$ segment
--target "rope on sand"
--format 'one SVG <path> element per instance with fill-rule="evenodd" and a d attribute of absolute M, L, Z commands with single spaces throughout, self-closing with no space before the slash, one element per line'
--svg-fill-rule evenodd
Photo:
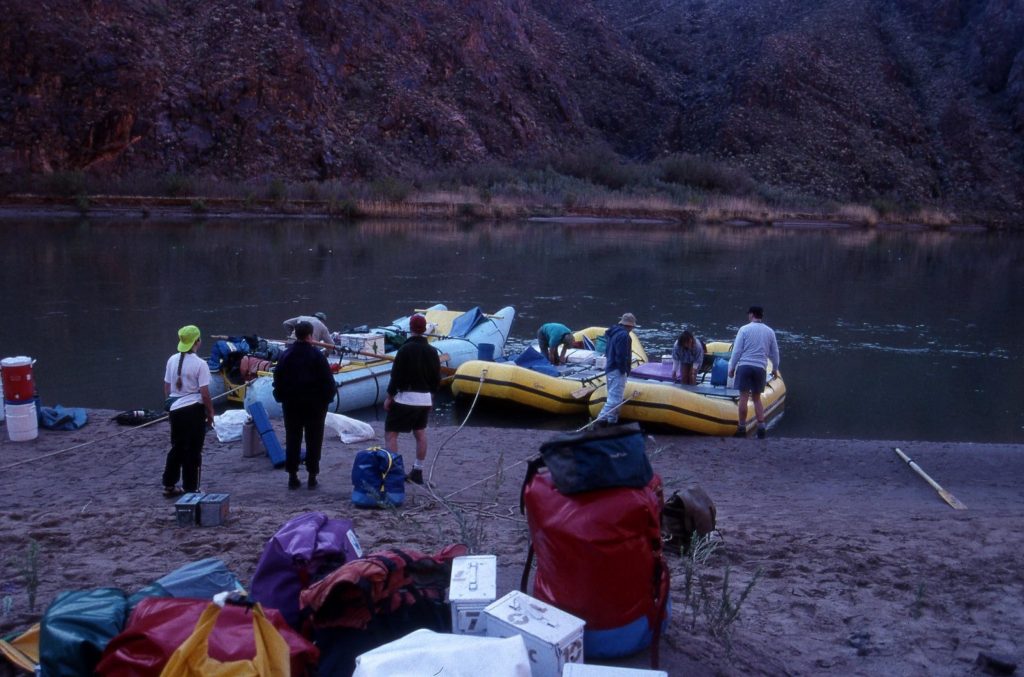
<path fill-rule="evenodd" d="M 41 460 L 63 454 L 94 444 L 107 441 L 121 435 L 148 427 L 167 420 L 169 416 L 168 414 L 157 419 L 132 427 L 126 428 L 103 438 L 92 440 L 66 448 L 42 455 L 24 459 L 4 466 L 0 466 L 0 472 L 6 471 L 24 464 Z M 217 400 L 245 387 L 248 384 L 243 384 L 211 398 L 211 400 Z"/>
<path fill-rule="evenodd" d="M 444 446 L 460 432 L 466 424 L 473 412 L 486 378 L 487 368 L 484 368 L 481 373 L 476 393 L 468 411 L 462 422 L 452 434 L 439 445 L 431 462 L 427 478 L 428 486 L 432 477 L 433 471 L 437 461 Z"/>
<path fill-rule="evenodd" d="M 432 477 L 434 468 L 444 446 L 460 432 L 466 424 L 473 412 L 486 378 L 487 368 L 482 370 L 477 390 L 468 412 L 459 426 L 439 447 L 432 460 L 427 476 L 427 481 L 423 486 L 429 495 L 437 502 L 452 510 L 450 505 L 452 497 L 471 488 L 498 476 L 507 470 L 523 463 L 529 459 L 524 459 L 471 483 L 444 496 L 439 495 L 434 489 L 430 481 Z M 504 516 L 489 512 L 479 508 L 470 508 L 462 506 L 467 509 L 482 514 L 487 514 L 505 519 L 513 519 L 508 516 Z M 402 516 L 409 516 L 427 506 L 422 505 L 413 507 L 403 512 Z"/>
<path fill-rule="evenodd" d="M 620 403 L 609 409 L 609 413 L 613 412 L 640 395 L 640 390 L 634 390 L 629 398 L 624 398 Z M 593 421 L 591 421 L 574 431 L 578 433 L 591 428 L 598 418 Z"/>

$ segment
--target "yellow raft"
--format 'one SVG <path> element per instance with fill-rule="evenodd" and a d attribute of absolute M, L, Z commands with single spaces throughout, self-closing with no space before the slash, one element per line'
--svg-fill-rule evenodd
<path fill-rule="evenodd" d="M 711 385 L 711 371 L 701 373 L 697 386 L 687 386 L 662 380 L 671 377 L 671 362 L 664 365 L 649 364 L 638 374 L 630 375 L 624 393 L 624 402 L 619 411 L 619 419 L 665 428 L 715 436 L 733 436 L 738 430 L 738 391 L 724 385 Z M 770 375 L 771 367 L 769 364 L 766 389 L 761 397 L 767 422 L 782 414 L 786 397 L 786 386 L 780 375 L 774 379 Z M 588 403 L 590 415 L 596 418 L 607 398 L 607 387 L 603 384 L 592 393 Z M 707 345 L 708 355 L 727 356 L 731 348 L 731 343 L 715 342 Z M 752 401 L 748 401 L 746 429 L 752 433 L 756 426 L 756 418 Z"/>
<path fill-rule="evenodd" d="M 550 368 L 558 370 L 559 376 L 550 375 L 510 362 L 469 361 L 458 367 L 451 384 L 452 393 L 458 397 L 477 397 L 513 403 L 555 414 L 586 414 L 588 396 L 605 382 L 604 356 L 594 351 L 574 348 L 567 351 L 567 364 Z M 575 342 L 583 342 L 584 337 L 594 343 L 606 332 L 606 327 L 589 327 L 574 333 Z M 635 333 L 631 333 L 633 364 L 637 365 L 647 362 L 647 355 Z M 535 346 L 528 349 L 538 352 Z"/>

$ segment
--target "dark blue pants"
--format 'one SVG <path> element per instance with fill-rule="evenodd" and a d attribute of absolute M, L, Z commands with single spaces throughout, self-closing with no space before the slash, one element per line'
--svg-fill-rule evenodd
<path fill-rule="evenodd" d="M 171 432 L 171 447 L 168 453 L 162 478 L 163 487 L 174 487 L 181 478 L 183 489 L 187 492 L 196 492 L 200 486 L 200 473 L 202 452 L 206 433 L 206 418 L 205 407 L 201 402 L 169 412 L 169 417 Z"/>
<path fill-rule="evenodd" d="M 323 437 L 328 404 L 314 405 L 302 402 L 282 403 L 286 437 L 286 469 L 289 474 L 296 474 L 300 466 L 302 442 L 305 436 L 306 452 L 305 466 L 309 475 L 319 475 Z"/>

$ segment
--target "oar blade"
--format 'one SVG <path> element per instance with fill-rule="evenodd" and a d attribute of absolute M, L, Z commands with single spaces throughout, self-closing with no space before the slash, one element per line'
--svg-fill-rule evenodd
<path fill-rule="evenodd" d="M 587 396 L 596 390 L 596 387 L 592 386 L 585 386 L 571 392 L 570 395 L 575 399 L 581 399 Z"/>
<path fill-rule="evenodd" d="M 967 506 L 945 489 L 942 489 L 939 493 L 943 500 L 954 509 L 959 510 L 966 510 Z"/>
<path fill-rule="evenodd" d="M 934 480 L 916 463 L 911 459 L 899 448 L 893 448 L 897 455 L 913 470 L 932 487 L 949 506 L 957 510 L 966 510 L 967 506 L 946 490 Z"/>

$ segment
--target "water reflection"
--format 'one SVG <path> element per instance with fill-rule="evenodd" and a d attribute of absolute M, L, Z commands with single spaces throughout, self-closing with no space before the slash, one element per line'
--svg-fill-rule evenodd
<path fill-rule="evenodd" d="M 611 323 L 627 309 L 639 316 L 640 334 L 651 355 L 661 355 L 685 326 L 707 340 L 732 339 L 751 302 L 766 306 L 767 321 L 778 332 L 790 398 L 778 435 L 993 441 L 1024 440 L 1022 328 L 1023 238 L 1006 233 L 844 229 L 525 223 L 482 225 L 392 222 L 342 224 L 319 221 L 264 222 L 235 220 L 200 223 L 107 220 L 0 223 L 4 298 L 0 340 L 4 355 L 29 354 L 38 359 L 37 377 L 45 402 L 111 408 L 153 407 L 159 402 L 161 369 L 179 325 L 197 322 L 205 334 L 240 333 L 278 337 L 282 318 L 323 309 L 333 326 L 383 323 L 424 305 L 441 301 L 455 308 L 517 306 L 512 345 L 523 346 L 542 322 L 557 320 L 576 328 Z M 454 404 L 440 415 L 457 419 Z"/>

